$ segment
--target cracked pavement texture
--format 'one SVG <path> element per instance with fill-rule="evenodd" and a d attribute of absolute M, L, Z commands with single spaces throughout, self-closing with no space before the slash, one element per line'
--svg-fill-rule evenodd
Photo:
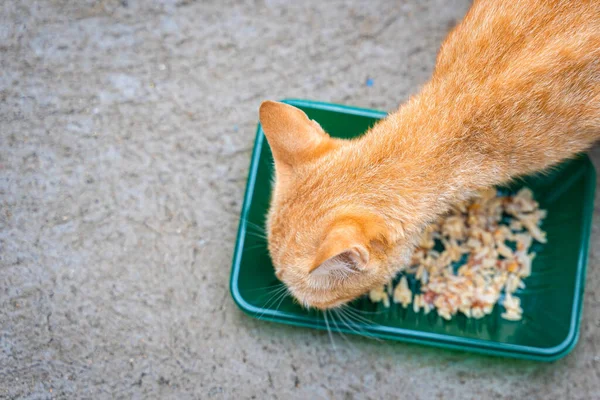
<path fill-rule="evenodd" d="M 424 399 L 597 399 L 600 392 L 600 238 L 597 200 L 580 341 L 570 356 L 550 364 L 500 359 L 398 343 L 383 343 L 357 337 L 335 336 L 335 350 L 326 333 L 252 320 L 236 308 L 227 290 L 231 260 L 260 101 L 296 97 L 393 111 L 423 84 L 431 73 L 438 47 L 450 28 L 464 15 L 470 1 L 331 1 L 55 0 L 6 0 L 0 8 L 0 398 L 319 399 L 368 399 L 391 398 Z M 597 166 L 600 158 L 597 147 L 590 152 Z"/>

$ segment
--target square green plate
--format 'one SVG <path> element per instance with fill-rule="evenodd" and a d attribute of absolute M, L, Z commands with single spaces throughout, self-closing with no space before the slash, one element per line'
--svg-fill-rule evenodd
<path fill-rule="evenodd" d="M 548 245 L 535 244 L 532 250 L 538 252 L 532 267 L 532 275 L 525 280 L 526 288 L 517 292 L 522 301 L 523 317 L 521 321 L 507 321 L 501 318 L 502 307 L 496 306 L 493 313 L 480 320 L 468 319 L 460 313 L 450 321 L 445 321 L 434 312 L 424 315 L 394 304 L 386 309 L 380 304 L 374 304 L 364 297 L 348 305 L 360 312 L 360 318 L 344 319 L 330 312 L 329 326 L 332 330 L 353 333 L 359 331 L 367 335 L 385 339 L 417 343 L 494 355 L 549 361 L 563 357 L 574 347 L 578 339 L 592 218 L 596 176 L 594 167 L 585 154 L 575 159 L 565 162 L 547 174 L 527 177 L 503 189 L 512 192 L 523 186 L 531 188 L 542 209 L 549 210 L 542 227 L 547 233 Z M 273 297 L 274 289 L 279 282 L 275 276 L 264 237 L 264 223 L 269 204 L 273 166 L 270 150 L 259 124 L 257 132 L 240 222 L 231 275 L 230 288 L 234 300 L 243 311 L 254 317 L 304 327 L 326 329 L 326 323 L 321 312 L 314 310 L 305 310 L 290 297 Z M 302 100 L 287 100 L 286 102 L 303 110 L 333 136 L 350 137 L 362 134 L 379 119 L 385 116 L 385 112 Z"/>

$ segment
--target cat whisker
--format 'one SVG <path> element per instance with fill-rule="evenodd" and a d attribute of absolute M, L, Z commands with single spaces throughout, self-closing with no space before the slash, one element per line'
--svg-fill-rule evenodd
<path fill-rule="evenodd" d="M 263 234 L 247 230 L 246 233 L 247 235 L 256 237 L 256 238 L 260 239 L 266 243 L 267 241 L 268 243 L 268 238 Z M 263 244 L 264 246 L 264 243 Z"/>
<path fill-rule="evenodd" d="M 253 224 L 248 221 L 246 223 L 247 228 L 254 229 L 257 233 L 262 234 L 266 236 L 266 232 L 265 228 L 261 227 L 258 226 Z"/>
<path fill-rule="evenodd" d="M 326 326 L 327 331 L 333 348 L 336 353 L 337 351 L 337 350 L 334 342 L 332 333 L 329 325 L 327 316 L 326 312 L 323 312 L 324 319 Z"/>
<path fill-rule="evenodd" d="M 370 325 L 376 325 L 370 320 L 361 315 L 356 312 L 358 310 L 348 307 L 344 308 L 343 307 L 343 311 L 348 315 L 351 316 L 356 320 L 359 322 Z"/>
<path fill-rule="evenodd" d="M 388 312 L 387 310 L 373 311 L 361 310 L 345 304 L 344 307 L 352 309 L 353 312 L 359 315 L 380 315 Z"/>
<path fill-rule="evenodd" d="M 349 330 L 350 330 L 354 333 L 359 336 L 368 338 L 373 339 L 378 339 L 374 337 L 370 334 L 370 333 L 357 326 L 355 328 L 355 322 L 351 320 L 346 316 L 344 314 L 341 309 L 336 309 L 338 310 L 333 309 L 340 318 L 341 322 L 343 322 Z"/>
<path fill-rule="evenodd" d="M 250 289 L 245 292 L 253 292 L 261 290 L 268 290 L 268 292 L 270 292 L 276 288 L 285 284 L 281 282 L 279 282 L 274 284 L 262 287 Z"/>
<path fill-rule="evenodd" d="M 256 318 L 260 320 L 271 305 L 275 304 L 281 297 L 286 295 L 287 293 L 287 287 L 283 286 L 282 287 L 275 289 L 271 295 L 270 299 L 267 301 L 263 307 L 263 312 Z"/>
<path fill-rule="evenodd" d="M 276 290 L 272 290 L 269 294 L 270 296 L 266 303 L 264 304 L 263 309 L 263 313 L 268 309 L 270 305 L 274 304 L 274 302 L 278 300 L 280 295 L 283 291 L 283 289 L 274 289 Z"/>
<path fill-rule="evenodd" d="M 383 341 L 376 337 L 371 333 L 359 327 L 358 325 L 361 324 L 372 326 L 377 326 L 377 324 L 373 324 L 372 321 L 365 319 L 358 315 L 354 315 L 348 310 L 350 309 L 339 308 L 338 311 L 343 318 L 346 322 L 349 328 L 352 329 L 351 325 L 354 325 L 355 329 L 354 329 L 359 335 L 374 339 L 380 342 Z M 357 328 L 360 332 L 359 334 L 356 330 Z"/>
<path fill-rule="evenodd" d="M 275 307 L 275 311 L 278 311 L 280 306 L 287 297 L 289 294 L 289 289 L 288 291 L 286 286 L 285 296 L 281 296 L 281 298 L 276 308 Z"/>
<path fill-rule="evenodd" d="M 257 224 L 257 223 L 252 222 L 246 218 L 241 218 L 240 216 L 240 221 L 242 221 L 249 227 L 251 227 L 261 232 L 265 233 L 266 231 L 265 227 Z"/>
<path fill-rule="evenodd" d="M 283 297 L 287 296 L 286 295 L 286 292 L 283 291 L 274 296 L 269 302 L 269 304 L 264 306 L 263 312 L 257 317 L 260 321 L 267 311 L 267 310 L 271 310 L 270 306 L 274 304 Z"/>
<path fill-rule="evenodd" d="M 240 212 L 234 212 L 230 210 L 223 208 L 222 210 L 226 213 L 230 215 L 239 220 L 243 220 L 248 223 L 252 223 L 247 219 L 249 218 L 243 218 Z M 265 214 L 263 218 L 263 222 L 266 222 L 266 219 L 267 215 Z M 259 225 L 254 224 L 257 226 Z"/>
<path fill-rule="evenodd" d="M 251 233 L 258 237 L 260 237 L 266 240 L 267 238 L 266 234 L 267 234 L 265 227 L 251 221 L 247 218 L 243 218 L 241 215 L 232 213 L 228 210 L 225 211 L 229 213 L 239 219 L 239 221 L 243 222 L 248 229 L 246 231 L 247 233 Z"/>
<path fill-rule="evenodd" d="M 248 247 L 245 247 L 243 251 L 248 251 L 252 250 L 261 249 L 261 248 L 267 251 L 267 248 L 264 243 L 260 244 L 259 244 Z"/>
<path fill-rule="evenodd" d="M 339 315 L 334 308 L 333 310 L 332 308 L 330 316 L 333 324 L 335 325 L 337 332 L 339 332 L 342 337 L 346 343 L 356 351 L 356 347 L 350 342 L 346 336 L 340 329 L 340 328 L 335 320 L 337 319 L 335 318 L 340 316 Z M 325 310 L 325 312 L 329 312 L 329 310 Z M 334 314 L 335 311 L 335 316 Z"/>

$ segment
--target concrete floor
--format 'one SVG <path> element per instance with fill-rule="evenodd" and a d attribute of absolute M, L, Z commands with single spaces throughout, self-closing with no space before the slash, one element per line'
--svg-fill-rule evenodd
<path fill-rule="evenodd" d="M 173 0 L 45 0 L 6 1 L 0 7 L 0 398 L 306 399 L 400 398 L 413 399 L 591 399 L 600 397 L 600 219 L 596 210 L 580 342 L 570 356 L 551 364 L 506 360 L 396 343 L 381 343 L 353 336 L 347 343 L 336 335 L 335 351 L 325 333 L 256 321 L 239 312 L 227 291 L 231 258 L 260 101 L 296 97 L 391 110 L 417 90 L 431 73 L 437 49 L 448 30 L 466 11 L 469 1 L 258 1 L 252 2 Z M 591 154 L 598 166 L 600 153 L 596 148 Z"/>

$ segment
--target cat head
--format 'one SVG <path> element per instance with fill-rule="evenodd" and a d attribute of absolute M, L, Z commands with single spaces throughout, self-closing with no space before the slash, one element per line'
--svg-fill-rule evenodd
<path fill-rule="evenodd" d="M 260 121 L 273 155 L 275 166 L 275 180 L 267 222 L 268 247 L 278 278 L 285 283 L 292 295 L 304 306 L 323 309 L 332 308 L 352 300 L 376 286 L 387 282 L 401 265 L 408 261 L 410 246 L 399 246 L 406 242 L 401 222 L 389 217 L 398 198 L 391 198 L 377 189 L 382 177 L 378 176 L 377 166 L 361 157 L 360 143 L 355 140 L 343 140 L 330 137 L 315 121 L 310 120 L 304 112 L 288 104 L 266 101 L 260 106 Z"/>

